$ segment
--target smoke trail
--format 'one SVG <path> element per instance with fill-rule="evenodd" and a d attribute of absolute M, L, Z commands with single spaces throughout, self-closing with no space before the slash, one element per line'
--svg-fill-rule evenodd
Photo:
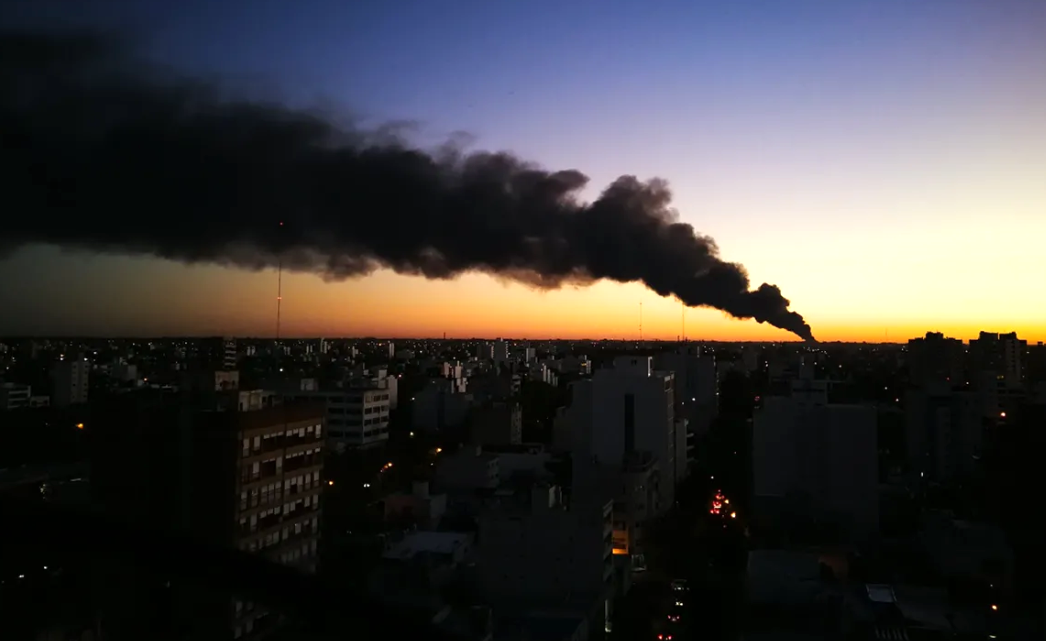
<path fill-rule="evenodd" d="M 0 252 L 31 243 L 46 243 L 98 252 L 152 255 L 182 262 L 211 262 L 255 270 L 276 265 L 337 280 L 365 275 L 380 267 L 437 280 L 476 270 L 543 288 L 608 279 L 620 282 L 640 281 L 662 296 L 675 295 L 688 305 L 714 307 L 741 319 L 754 318 L 812 340 L 811 330 L 773 284 L 752 289 L 743 266 L 721 260 L 715 242 L 677 219 L 665 181 L 619 177 L 591 204 L 576 198 L 589 179 L 577 170 L 549 171 L 505 153 L 467 153 L 451 145 L 433 154 L 413 149 L 390 135 L 337 126 L 313 114 L 276 105 L 226 99 L 214 88 L 140 66 L 104 38 L 78 35 L 7 34 L 0 37 L 0 154 L 4 194 L 18 215 L 6 218 L 0 240 Z"/>

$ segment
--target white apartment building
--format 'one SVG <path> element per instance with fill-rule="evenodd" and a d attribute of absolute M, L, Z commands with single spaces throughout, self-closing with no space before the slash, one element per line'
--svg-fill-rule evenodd
<path fill-rule="evenodd" d="M 552 386 L 558 386 L 558 373 L 546 363 L 532 363 L 529 367 L 528 378 L 532 381 L 545 383 Z"/>
<path fill-rule="evenodd" d="M 391 390 L 383 388 L 350 387 L 330 390 L 295 391 L 287 394 L 288 398 L 318 400 L 326 402 L 327 418 L 327 437 L 329 444 L 339 450 L 372 447 L 388 440 L 388 435 L 391 407 Z"/>
<path fill-rule="evenodd" d="M 52 405 L 60 407 L 76 404 L 86 403 L 88 399 L 90 364 L 85 358 L 63 358 L 56 365 L 52 373 L 53 388 Z"/>
<path fill-rule="evenodd" d="M 569 597 L 590 597 L 610 602 L 613 582 L 612 503 L 572 503 L 569 509 L 563 502 L 559 486 L 536 485 L 526 494 L 506 499 L 502 505 L 481 515 L 478 520 L 479 562 L 477 566 L 481 588 L 484 594 L 495 600 L 562 602 Z"/>
<path fill-rule="evenodd" d="M 395 410 L 398 406 L 398 388 L 399 380 L 397 376 L 389 376 L 387 368 L 381 367 L 368 369 L 350 379 L 349 386 L 355 388 L 374 389 L 378 389 L 387 391 L 390 410 Z"/>
<path fill-rule="evenodd" d="M 686 476 L 686 437 L 684 423 L 676 421 L 674 395 L 675 381 L 673 373 L 654 372 L 651 357 L 624 356 L 616 358 L 612 369 L 598 370 L 592 378 L 572 383 L 572 405 L 561 410 L 555 420 L 553 440 L 555 449 L 581 456 L 588 456 L 605 465 L 622 465 L 630 453 L 638 451 L 648 452 L 657 458 L 660 466 L 662 509 L 667 509 L 674 503 L 674 486 Z"/>
<path fill-rule="evenodd" d="M 31 401 L 32 395 L 30 386 L 13 383 L 3 383 L 0 387 L 0 410 L 12 410 L 31 406 Z"/>
<path fill-rule="evenodd" d="M 789 511 L 809 510 L 811 516 L 829 519 L 842 525 L 855 535 L 874 534 L 878 528 L 878 482 L 877 415 L 874 407 L 857 405 L 837 405 L 827 403 L 827 385 L 821 381 L 794 381 L 791 397 L 767 397 L 753 417 L 753 481 L 757 510 L 767 513 L 787 505 Z"/>

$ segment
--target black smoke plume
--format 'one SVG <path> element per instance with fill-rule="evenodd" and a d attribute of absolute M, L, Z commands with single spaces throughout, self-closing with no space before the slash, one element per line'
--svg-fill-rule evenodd
<path fill-rule="evenodd" d="M 715 242 L 677 219 L 665 181 L 619 177 L 591 204 L 576 197 L 589 179 L 577 170 L 549 171 L 505 153 L 468 153 L 452 146 L 431 153 L 419 151 L 389 135 L 340 126 L 310 112 L 223 96 L 219 90 L 137 62 L 108 38 L 81 35 L 8 33 L 0 36 L 0 172 L 8 214 L 0 232 L 0 253 L 34 242 L 97 252 L 152 255 L 177 261 L 220 263 L 254 270 L 277 265 L 337 280 L 364 275 L 382 267 L 438 280 L 475 270 L 546 289 L 595 281 L 641 282 L 662 296 L 674 295 L 690 306 L 714 307 L 740 319 L 754 318 L 812 340 L 810 328 L 773 284 L 752 289 L 743 266 L 721 260 Z"/>

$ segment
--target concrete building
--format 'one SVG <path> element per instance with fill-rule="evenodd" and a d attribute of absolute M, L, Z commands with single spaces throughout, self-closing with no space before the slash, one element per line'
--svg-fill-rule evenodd
<path fill-rule="evenodd" d="M 63 358 L 57 363 L 52 372 L 53 391 L 52 396 L 52 405 L 59 407 L 84 403 L 88 402 L 90 363 L 84 358 Z"/>
<path fill-rule="evenodd" d="M 685 426 L 675 418 L 674 374 L 654 371 L 651 357 L 620 357 L 614 360 L 614 368 L 597 371 L 592 378 L 574 382 L 571 386 L 572 404 L 558 413 L 554 424 L 553 445 L 555 449 L 585 457 L 592 457 L 601 464 L 621 466 L 634 451 L 647 451 L 658 459 L 661 475 L 661 501 L 663 509 L 667 509 L 674 503 L 674 486 L 686 476 Z"/>
<path fill-rule="evenodd" d="M 1027 341 L 1019 339 L 1015 333 L 1000 334 L 981 332 L 978 339 L 970 340 L 969 349 L 971 371 L 973 375 L 989 373 L 993 374 L 1009 388 L 1018 388 L 1024 385 L 1024 362 L 1027 349 Z"/>
<path fill-rule="evenodd" d="M 909 372 L 909 379 L 914 386 L 922 386 L 940 383 L 952 383 L 957 384 L 963 381 L 964 371 L 965 347 L 960 339 L 947 338 L 940 332 L 927 332 L 925 337 L 908 340 L 907 357 Z"/>
<path fill-rule="evenodd" d="M 398 408 L 398 392 L 399 380 L 397 376 L 389 375 L 387 367 L 378 367 L 376 368 L 369 368 L 349 378 L 348 387 L 359 389 L 384 390 L 388 392 L 388 398 L 390 411 Z"/>
<path fill-rule="evenodd" d="M 818 381 L 795 381 L 791 395 L 786 397 L 767 397 L 756 411 L 753 420 L 753 488 L 758 516 L 787 512 L 837 524 L 856 537 L 875 534 L 878 530 L 878 478 L 877 417 L 875 407 L 829 404 L 827 400 L 827 385 Z"/>
<path fill-rule="evenodd" d="M 488 446 L 513 445 L 522 443 L 522 415 L 520 403 L 513 401 L 495 402 L 473 408 L 469 417 L 470 425 L 470 439 L 472 444 Z"/>
<path fill-rule="evenodd" d="M 413 482 L 411 492 L 398 492 L 385 497 L 385 520 L 391 521 L 416 524 L 420 527 L 430 529 L 436 529 L 447 508 L 447 494 L 434 494 L 430 492 L 428 482 Z"/>
<path fill-rule="evenodd" d="M 30 386 L 6 382 L 0 385 L 0 411 L 5 410 L 13 410 L 32 406 L 31 403 L 32 394 Z"/>
<path fill-rule="evenodd" d="M 498 455 L 486 452 L 480 447 L 464 447 L 454 453 L 441 456 L 436 464 L 433 483 L 440 492 L 453 491 L 491 490 L 497 488 L 501 479 L 500 460 Z"/>
<path fill-rule="evenodd" d="M 303 572 L 316 571 L 325 426 L 322 405 L 282 404 L 273 392 L 252 391 L 195 393 L 146 390 L 123 395 L 97 408 L 91 484 L 98 507 L 137 526 L 186 535 L 198 540 L 260 555 Z M 171 585 L 170 605 L 200 638 L 260 638 L 278 626 L 280 620 L 263 606 L 243 597 Z M 106 592 L 129 611 L 137 610 L 135 599 L 143 599 L 142 608 L 152 599 L 134 574 L 106 577 Z M 129 638 L 151 638 L 147 629 Z"/>
<path fill-rule="evenodd" d="M 986 423 L 981 405 L 981 396 L 978 392 L 953 390 L 949 384 L 942 381 L 936 384 L 908 391 L 905 400 L 906 424 L 905 431 L 909 466 L 913 474 L 930 481 L 947 482 L 973 471 L 981 451 Z"/>
<path fill-rule="evenodd" d="M 555 369 L 550 367 L 545 363 L 532 363 L 529 368 L 528 373 L 528 379 L 535 382 L 545 383 L 554 387 L 558 385 L 558 375 Z"/>
<path fill-rule="evenodd" d="M 613 499 L 613 546 L 615 555 L 628 556 L 637 560 L 644 554 L 645 528 L 648 522 L 664 511 L 660 495 L 660 472 L 656 458 L 648 452 L 632 452 L 621 466 L 600 464 L 592 458 L 574 457 L 573 465 L 572 496 L 587 501 Z"/>
<path fill-rule="evenodd" d="M 465 379 L 461 378 L 432 378 L 423 389 L 417 392 L 412 400 L 412 426 L 415 430 L 435 432 L 458 427 L 464 424 L 472 404 L 472 395 L 465 393 Z"/>
<path fill-rule="evenodd" d="M 493 343 L 492 356 L 493 360 L 496 365 L 500 365 L 506 363 L 509 359 L 509 344 L 504 340 L 499 338 Z"/>
<path fill-rule="evenodd" d="M 391 409 L 391 390 L 384 388 L 372 388 L 359 386 L 325 390 L 299 391 L 287 392 L 287 396 L 296 400 L 322 402 L 326 408 L 327 436 L 330 445 L 340 451 L 351 449 L 372 447 L 387 441 Z"/>
<path fill-rule="evenodd" d="M 715 356 L 702 354 L 699 346 L 684 345 L 670 352 L 665 352 L 654 357 L 654 367 L 659 371 L 673 372 L 675 376 L 675 408 L 677 417 L 685 419 L 692 434 L 698 436 L 707 433 L 718 413 L 718 382 Z"/>
<path fill-rule="evenodd" d="M 495 602 L 563 603 L 568 599 L 583 596 L 603 605 L 600 609 L 609 616 L 614 571 L 612 538 L 613 522 L 612 502 L 598 503 L 572 502 L 569 508 L 563 503 L 561 490 L 558 486 L 536 485 L 527 491 L 504 497 L 500 506 L 483 514 L 479 519 L 479 560 L 477 567 L 481 591 Z"/>
<path fill-rule="evenodd" d="M 592 362 L 584 355 L 568 355 L 557 361 L 558 368 L 561 373 L 574 374 L 578 374 L 584 376 L 588 376 L 592 374 Z"/>
<path fill-rule="evenodd" d="M 472 395 L 475 401 L 481 404 L 493 401 L 507 401 L 519 395 L 521 387 L 521 378 L 519 374 L 495 375 L 473 376 L 468 379 L 468 393 Z"/>

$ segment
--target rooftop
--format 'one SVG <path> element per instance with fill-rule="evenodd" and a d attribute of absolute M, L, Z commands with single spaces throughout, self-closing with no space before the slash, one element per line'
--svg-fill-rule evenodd
<path fill-rule="evenodd" d="M 392 544 L 383 556 L 388 559 L 408 560 L 420 553 L 426 553 L 450 555 L 470 542 L 471 537 L 469 533 L 425 531 L 416 531 L 408 534 L 401 540 Z"/>

